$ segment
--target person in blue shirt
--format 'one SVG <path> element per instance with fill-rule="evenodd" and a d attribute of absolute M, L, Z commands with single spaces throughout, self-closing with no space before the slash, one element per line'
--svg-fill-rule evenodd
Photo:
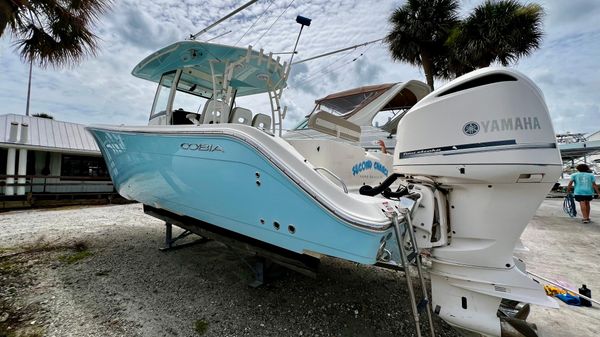
<path fill-rule="evenodd" d="M 579 202 L 582 215 L 583 215 L 583 223 L 589 223 L 590 221 L 589 214 L 590 216 L 590 202 L 593 198 L 594 194 L 594 189 L 600 196 L 600 191 L 598 187 L 595 183 L 595 177 L 586 164 L 581 164 L 576 166 L 578 172 L 570 176 L 570 181 L 567 187 L 567 193 L 570 193 L 573 184 L 575 184 L 574 195 L 575 200 Z"/>

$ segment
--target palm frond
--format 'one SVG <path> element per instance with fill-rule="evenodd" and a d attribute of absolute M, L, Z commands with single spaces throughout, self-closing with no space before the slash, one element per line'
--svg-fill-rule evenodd
<path fill-rule="evenodd" d="M 429 83 L 433 88 L 433 76 L 440 77 L 445 77 L 444 71 L 438 68 L 442 65 L 440 55 L 447 55 L 448 49 L 445 42 L 449 34 L 458 22 L 458 2 L 454 0 L 408 0 L 404 5 L 396 9 L 389 18 L 392 29 L 385 39 L 393 59 L 399 61 L 418 66 L 423 66 Z"/>
<path fill-rule="evenodd" d="M 474 68 L 484 67 L 496 62 L 506 66 L 517 61 L 521 57 L 529 55 L 535 50 L 539 48 L 543 37 L 542 26 L 542 21 L 544 14 L 542 7 L 536 4 L 522 5 L 517 0 L 504 0 L 496 1 L 489 0 L 477 7 L 473 11 L 460 25 L 457 33 L 452 36 L 452 40 L 448 41 L 452 48 L 457 60 L 469 67 Z"/>
<path fill-rule="evenodd" d="M 101 14 L 107 10 L 113 0 L 0 0 L 0 18 L 7 18 L 5 27 L 0 26 L 0 36 L 9 27 L 15 45 L 24 61 L 32 61 L 43 67 L 50 65 L 54 67 L 77 64 L 87 56 L 96 54 L 98 46 L 97 42 L 98 38 L 92 31 L 93 26 Z"/>

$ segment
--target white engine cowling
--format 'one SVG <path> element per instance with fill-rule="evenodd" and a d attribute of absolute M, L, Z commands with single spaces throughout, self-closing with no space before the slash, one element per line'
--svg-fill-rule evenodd
<path fill-rule="evenodd" d="M 533 82 L 519 72 L 504 68 L 485 68 L 462 76 L 430 94 L 413 107 L 399 123 L 394 158 L 394 172 L 412 176 L 426 176 L 447 191 L 448 209 L 449 245 L 432 249 L 432 277 L 433 307 L 442 318 L 459 328 L 492 336 L 500 336 L 500 322 L 495 313 L 502 298 L 531 303 L 554 306 L 555 302 L 546 296 L 540 285 L 534 282 L 516 265 L 512 255 L 515 244 L 547 193 L 560 176 L 561 160 L 549 114 L 541 92 Z"/>

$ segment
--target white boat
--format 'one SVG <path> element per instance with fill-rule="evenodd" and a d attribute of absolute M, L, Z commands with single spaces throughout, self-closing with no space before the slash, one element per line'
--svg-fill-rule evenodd
<path fill-rule="evenodd" d="M 278 105 L 290 67 L 262 51 L 184 40 L 154 52 L 134 68 L 133 75 L 159 83 L 148 126 L 89 126 L 102 152 L 116 188 L 123 197 L 143 203 L 146 211 L 194 232 L 247 242 L 289 264 L 330 256 L 363 264 L 410 267 L 410 259 L 420 268 L 421 256 L 429 256 L 432 291 L 431 307 L 438 316 L 464 333 L 488 336 L 531 336 L 536 330 L 525 321 L 526 309 L 513 317 L 498 315 L 502 300 L 550 306 L 557 305 L 526 273 L 524 264 L 513 257 L 513 249 L 525 227 L 560 174 L 561 162 L 549 113 L 540 90 L 525 75 L 507 68 L 488 68 L 469 73 L 424 96 L 405 113 L 397 125 L 394 157 L 339 140 L 359 141 L 361 132 L 350 120 L 322 111 L 312 114 L 309 122 L 324 132 L 336 135 L 329 139 L 283 139 L 280 135 L 284 110 Z M 241 97 L 266 93 L 271 103 L 265 109 L 271 114 L 255 113 L 238 105 Z M 407 85 L 394 84 L 386 90 L 403 91 Z M 179 110 L 180 104 L 194 108 Z"/>
<path fill-rule="evenodd" d="M 380 149 L 379 141 L 383 141 L 387 150 L 392 152 L 396 142 L 396 128 L 400 120 L 414 105 L 431 91 L 428 85 L 420 81 L 412 80 L 405 83 L 389 83 L 365 86 L 331 94 L 316 100 L 314 109 L 294 127 L 282 136 L 286 139 L 331 139 L 336 138 L 356 145 L 360 144 L 364 149 Z M 337 137 L 335 130 L 331 130 L 314 125 L 315 117 L 323 111 L 347 121 L 347 124 L 361 134 L 358 140 Z"/>

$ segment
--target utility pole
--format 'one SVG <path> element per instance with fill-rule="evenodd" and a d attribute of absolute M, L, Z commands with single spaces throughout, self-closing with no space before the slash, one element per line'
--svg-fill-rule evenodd
<path fill-rule="evenodd" d="M 26 116 L 29 116 L 30 101 L 31 87 L 32 73 L 32 69 L 33 59 L 30 60 L 29 74 L 28 89 L 27 93 L 26 112 Z"/>

